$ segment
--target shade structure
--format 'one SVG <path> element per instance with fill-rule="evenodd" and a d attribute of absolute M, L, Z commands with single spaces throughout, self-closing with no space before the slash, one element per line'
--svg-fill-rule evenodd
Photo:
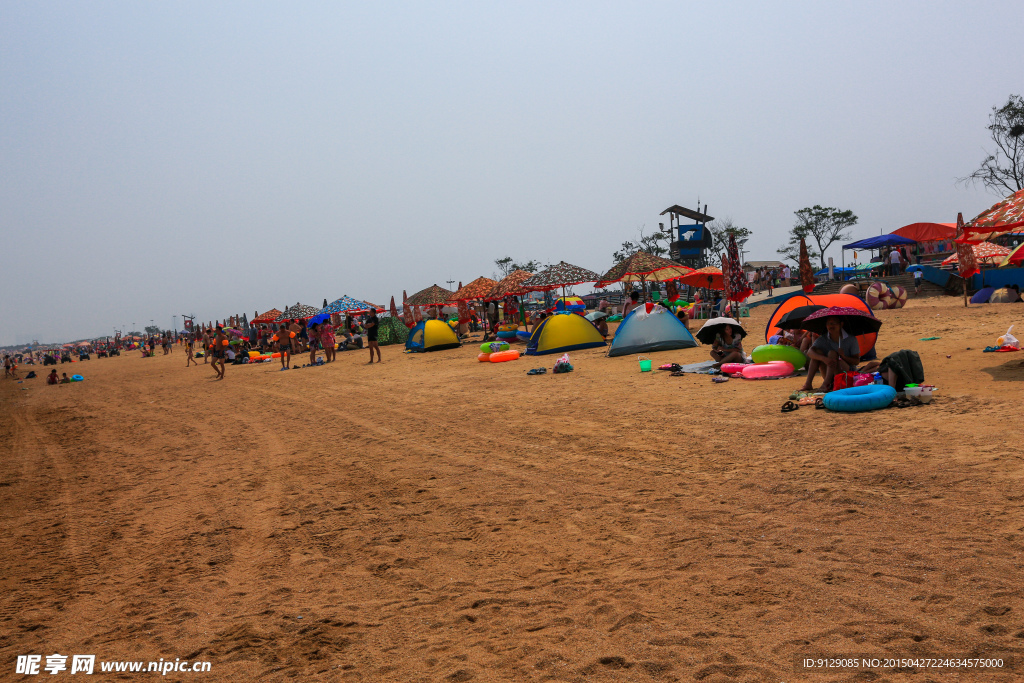
<path fill-rule="evenodd" d="M 437 320 L 422 320 L 411 329 L 406 344 L 406 349 L 412 352 L 428 352 L 454 348 L 461 345 L 455 332 L 447 323 Z"/>
<path fill-rule="evenodd" d="M 348 296 L 343 296 L 318 311 L 317 314 L 328 314 L 326 315 L 354 312 L 367 312 L 370 310 L 382 310 L 363 301 L 357 300 Z"/>
<path fill-rule="evenodd" d="M 989 242 L 981 242 L 979 243 L 970 243 L 969 247 L 972 251 L 975 259 L 977 263 L 994 264 L 1001 263 L 1012 252 L 1009 248 Z M 955 253 L 942 261 L 942 265 L 959 264 L 958 254 Z"/>
<path fill-rule="evenodd" d="M 863 311 L 858 308 L 841 306 L 831 306 L 811 314 L 803 320 L 802 329 L 821 335 L 827 334 L 827 320 L 834 317 L 841 319 L 843 328 L 847 333 L 856 336 L 864 334 L 877 333 L 882 322 L 869 313 Z"/>
<path fill-rule="evenodd" d="M 780 304 L 771 315 L 765 330 L 765 344 L 771 337 L 780 333 L 781 329 L 778 325 L 779 321 L 789 312 L 802 306 L 840 307 L 855 308 L 869 315 L 873 315 L 865 302 L 857 296 L 845 294 L 805 295 L 799 294 L 787 299 Z M 877 339 L 877 333 L 868 333 L 857 337 L 861 357 L 868 355 L 874 347 Z"/>
<path fill-rule="evenodd" d="M 641 250 L 636 252 L 614 266 L 597 280 L 596 287 L 604 287 L 617 282 L 664 282 L 678 279 L 694 270 L 665 258 Z"/>
<path fill-rule="evenodd" d="M 799 306 L 782 315 L 780 319 L 776 322 L 776 327 L 782 330 L 791 330 L 800 329 L 804 319 L 813 313 L 826 308 L 826 306 L 813 304 Z"/>
<path fill-rule="evenodd" d="M 739 322 L 732 318 L 726 317 L 718 317 L 707 320 L 697 333 L 696 338 L 704 344 L 713 344 L 716 335 L 720 334 L 724 326 L 728 325 L 732 327 L 733 334 L 743 338 L 748 334 L 742 327 Z"/>
<path fill-rule="evenodd" d="M 275 308 L 273 308 L 268 311 L 264 312 L 253 319 L 252 324 L 266 324 L 274 322 L 282 315 L 282 311 Z"/>
<path fill-rule="evenodd" d="M 878 249 L 884 247 L 912 244 L 916 243 L 916 240 L 892 233 L 864 239 L 843 245 L 842 249 L 846 250 L 857 249 Z"/>
<path fill-rule="evenodd" d="M 1002 267 L 1009 266 L 1019 266 L 1024 260 L 1024 242 L 1016 247 L 1005 256 L 999 265 Z"/>
<path fill-rule="evenodd" d="M 277 319 L 275 322 L 280 322 L 284 320 L 299 319 L 304 319 L 312 317 L 317 314 L 318 310 L 311 306 L 297 303 L 293 306 L 287 307 Z"/>
<path fill-rule="evenodd" d="M 890 234 L 897 235 L 911 239 L 917 242 L 935 241 L 944 240 L 950 240 L 954 238 L 956 234 L 956 223 L 935 223 L 921 222 L 907 225 L 891 232 Z"/>
<path fill-rule="evenodd" d="M 450 301 L 464 301 L 482 299 L 486 297 L 494 288 L 499 283 L 492 279 L 481 276 L 464 286 L 451 295 Z"/>
<path fill-rule="evenodd" d="M 495 285 L 489 293 L 483 298 L 488 301 L 502 299 L 509 296 L 520 296 L 530 291 L 523 287 L 523 283 L 528 279 L 534 275 L 524 270 L 515 270 L 510 273 Z"/>
<path fill-rule="evenodd" d="M 965 225 L 963 235 L 957 238 L 963 241 L 976 242 L 992 239 L 997 236 L 1009 233 L 1019 228 L 1024 228 L 1024 188 L 994 205 L 974 218 Z"/>
<path fill-rule="evenodd" d="M 681 321 L 667 309 L 659 305 L 650 303 L 633 309 L 618 326 L 608 353 L 609 357 L 695 347 L 697 343 L 693 336 Z"/>
<path fill-rule="evenodd" d="M 529 340 L 525 354 L 530 355 L 542 355 L 603 346 L 607 343 L 594 325 L 583 316 L 573 313 L 555 313 L 542 321 L 534 330 Z"/>
<path fill-rule="evenodd" d="M 447 305 L 454 293 L 435 284 L 410 296 L 405 303 L 410 306 L 442 306 Z"/>
<path fill-rule="evenodd" d="M 690 272 L 677 280 L 678 283 L 700 288 L 705 288 L 713 290 L 724 290 L 724 282 L 723 273 L 721 269 L 714 267 L 704 267 Z"/>
<path fill-rule="evenodd" d="M 523 288 L 529 291 L 548 291 L 559 288 L 590 282 L 596 282 L 601 278 L 598 274 L 592 271 L 562 261 L 557 264 L 525 280 L 522 284 Z"/>

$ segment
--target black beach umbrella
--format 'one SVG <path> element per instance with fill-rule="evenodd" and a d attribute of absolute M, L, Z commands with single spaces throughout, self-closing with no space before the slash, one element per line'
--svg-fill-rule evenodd
<path fill-rule="evenodd" d="M 811 314 L 827 307 L 820 305 L 805 305 L 793 309 L 784 314 L 778 321 L 775 326 L 780 329 L 786 330 L 801 329 L 803 321 Z"/>

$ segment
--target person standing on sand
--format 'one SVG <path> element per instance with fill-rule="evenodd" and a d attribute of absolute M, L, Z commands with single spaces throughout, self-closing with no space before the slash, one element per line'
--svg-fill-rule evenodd
<path fill-rule="evenodd" d="M 320 340 L 325 352 L 325 362 L 331 362 L 335 360 L 336 356 L 336 351 L 335 347 L 336 343 L 333 327 L 329 321 L 326 321 L 320 325 Z"/>
<path fill-rule="evenodd" d="M 198 362 L 194 360 L 194 355 L 193 348 L 191 344 L 186 344 L 185 347 L 187 358 L 186 368 L 190 367 L 190 363 L 198 366 Z"/>
<path fill-rule="evenodd" d="M 289 362 L 291 354 L 291 343 L 288 330 L 282 324 L 278 331 L 272 338 L 276 343 L 280 354 L 281 364 L 281 370 L 285 370 L 289 369 Z"/>
<path fill-rule="evenodd" d="M 220 380 L 224 379 L 225 374 L 225 364 L 224 360 L 229 342 L 223 331 L 222 327 L 218 325 L 211 346 L 211 353 L 213 357 L 211 363 Z M 218 371 L 218 362 L 220 368 Z"/>
<path fill-rule="evenodd" d="M 378 344 L 378 319 L 375 310 L 371 309 L 364 323 L 364 327 L 366 330 L 368 345 L 370 352 L 370 359 L 369 364 L 373 363 L 374 352 L 376 349 L 377 359 L 378 363 L 382 362 L 380 351 Z"/>
<path fill-rule="evenodd" d="M 319 324 L 313 323 L 311 327 L 307 328 L 308 344 L 310 354 L 309 365 L 315 365 L 316 361 L 317 346 L 320 334 Z"/>
<path fill-rule="evenodd" d="M 293 319 L 286 329 L 288 334 L 287 335 L 291 341 L 291 348 L 293 353 L 298 353 L 300 349 L 300 342 L 301 344 L 300 335 L 302 330 L 297 321 Z"/>

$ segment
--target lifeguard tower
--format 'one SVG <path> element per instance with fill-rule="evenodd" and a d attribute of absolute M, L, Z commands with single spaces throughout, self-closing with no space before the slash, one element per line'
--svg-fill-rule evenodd
<path fill-rule="evenodd" d="M 669 215 L 669 231 L 678 239 L 670 243 L 669 255 L 671 259 L 689 267 L 696 269 L 708 266 L 707 252 L 713 245 L 713 239 L 705 224 L 715 219 L 707 214 L 707 205 L 705 204 L 703 212 L 675 205 L 668 208 L 659 215 Z M 695 222 L 683 224 L 681 219 L 688 219 Z M 664 224 L 660 225 L 664 232 Z"/>

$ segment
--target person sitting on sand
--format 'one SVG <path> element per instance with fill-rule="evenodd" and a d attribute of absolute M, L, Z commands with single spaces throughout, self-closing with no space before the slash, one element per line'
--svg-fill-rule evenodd
<path fill-rule="evenodd" d="M 820 335 L 809 348 L 807 354 L 809 362 L 806 380 L 801 391 L 811 391 L 814 377 L 820 370 L 822 374 L 822 384 L 818 391 L 823 392 L 831 391 L 836 373 L 855 371 L 860 355 L 859 346 L 856 337 L 847 333 L 843 328 L 841 318 L 833 316 L 826 319 L 827 334 Z"/>
<path fill-rule="evenodd" d="M 607 321 L 606 317 L 601 317 L 594 323 L 598 330 L 601 334 L 603 338 L 607 338 L 609 334 L 609 330 Z"/>
<path fill-rule="evenodd" d="M 676 316 L 683 324 L 686 329 L 689 330 L 689 310 L 685 307 L 681 306 L 676 309 Z"/>
<path fill-rule="evenodd" d="M 53 369 L 47 377 L 47 385 L 55 385 L 59 383 L 59 378 L 56 369 Z"/>
<path fill-rule="evenodd" d="M 718 368 L 724 363 L 743 363 L 745 360 L 742 344 L 742 336 L 733 333 L 732 325 L 726 324 L 716 336 L 712 345 L 711 356 L 716 362 L 713 367 Z"/>
<path fill-rule="evenodd" d="M 68 377 L 66 372 L 62 374 L 62 378 L 61 378 L 59 383 L 62 384 L 70 384 L 72 380 Z"/>
<path fill-rule="evenodd" d="M 633 291 L 629 293 L 629 298 L 626 302 L 623 308 L 622 314 L 623 320 L 627 316 L 629 312 L 639 304 L 639 292 Z"/>

